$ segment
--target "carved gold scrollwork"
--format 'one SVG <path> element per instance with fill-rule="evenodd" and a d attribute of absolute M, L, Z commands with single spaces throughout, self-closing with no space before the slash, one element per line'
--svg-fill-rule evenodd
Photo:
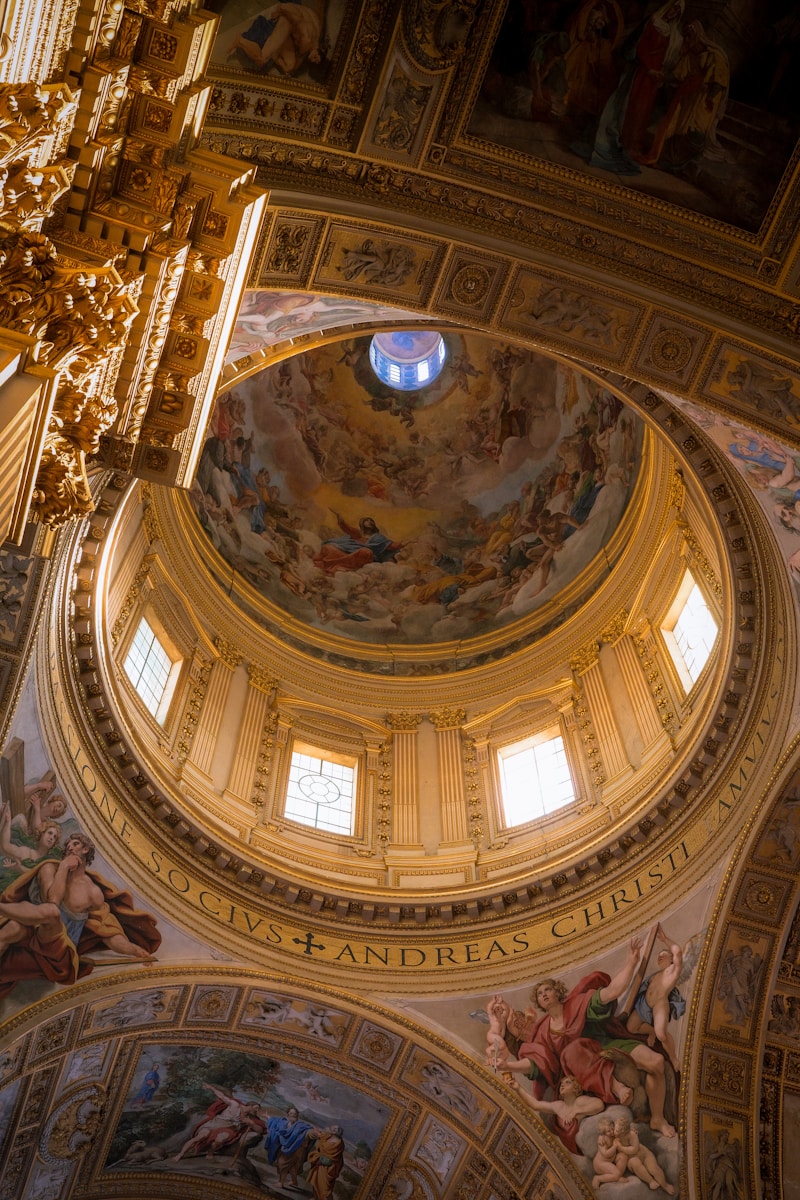
<path fill-rule="evenodd" d="M 464 52 L 468 36 L 476 15 L 477 0 L 417 0 L 404 8 L 405 19 L 404 30 L 409 50 L 419 65 L 430 70 L 443 70 L 457 62 Z"/>
<path fill-rule="evenodd" d="M 429 714 L 429 718 L 431 722 L 437 730 L 443 730 L 460 728 L 464 723 L 466 719 L 466 710 L 459 708 L 445 706 L 436 710 L 432 710 Z"/>
<path fill-rule="evenodd" d="M 22 229 L 0 237 L 0 326 L 32 339 L 30 354 L 33 364 L 57 374 L 58 384 L 39 468 L 32 505 L 40 520 L 51 526 L 93 511 L 84 456 L 98 450 L 101 436 L 112 425 L 118 410 L 112 391 L 105 386 L 105 375 L 116 351 L 123 347 L 137 306 L 129 295 L 130 289 L 112 266 L 92 271 L 62 261 L 53 243 L 40 233 Z"/>
<path fill-rule="evenodd" d="M 215 648 L 222 662 L 231 669 L 235 669 L 242 661 L 242 655 L 233 645 L 221 636 L 217 636 L 214 641 Z"/>
<path fill-rule="evenodd" d="M 403 710 L 387 715 L 387 723 L 392 730 L 397 731 L 411 731 L 416 730 L 422 719 L 421 714 L 411 712 L 407 710 Z"/>
<path fill-rule="evenodd" d="M 618 611 L 605 626 L 600 635 L 600 641 L 607 644 L 612 645 L 618 641 L 624 635 L 626 626 L 630 613 L 624 608 Z"/>
<path fill-rule="evenodd" d="M 578 675 L 583 674 L 598 662 L 598 655 L 599 649 L 597 640 L 593 639 L 577 650 L 571 659 L 570 666 L 573 672 Z"/>

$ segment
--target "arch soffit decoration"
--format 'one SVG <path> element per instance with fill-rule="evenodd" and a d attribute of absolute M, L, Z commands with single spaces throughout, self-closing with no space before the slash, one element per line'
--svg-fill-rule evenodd
<path fill-rule="evenodd" d="M 229 967 L 191 969 L 184 967 L 150 969 L 78 983 L 71 990 L 33 1005 L 8 1022 L 8 1031 L 17 1035 L 0 1054 L 0 1084 L 17 1084 L 20 1096 L 28 1096 L 14 1134 L 19 1151 L 5 1169 L 3 1186 L 12 1188 L 34 1165 L 34 1152 L 62 1176 L 60 1196 L 106 1199 L 112 1177 L 103 1171 L 140 1056 L 183 1046 L 235 1051 L 278 1060 L 320 1077 L 345 1082 L 389 1111 L 389 1117 L 365 1178 L 376 1196 L 394 1179 L 416 1172 L 422 1180 L 431 1177 L 423 1146 L 432 1120 L 446 1132 L 457 1164 L 447 1177 L 448 1195 L 469 1184 L 510 1195 L 537 1194 L 550 1188 L 566 1198 L 585 1195 L 584 1186 L 562 1146 L 490 1072 L 429 1030 L 371 1000 L 354 1001 L 352 994 L 285 976 Z M 79 1140 L 78 1150 L 57 1135 L 58 1117 L 73 1099 L 89 1090 L 103 1118 L 101 1135 Z M 425 1088 L 425 1065 L 435 1062 L 456 1090 L 461 1086 L 474 1098 L 472 1110 L 457 1109 Z M 170 1195 L 175 1184 L 137 1169 L 113 1176 L 114 1195 L 140 1196 L 145 1179 L 149 1195 L 161 1186 Z M 212 1181 L 183 1175 L 180 1196 L 228 1195 L 231 1179 L 217 1191 Z M 324 1014 L 337 1036 L 326 1041 L 322 1061 L 320 1035 L 302 1015 Z M 301 1019 L 272 1024 L 261 1015 L 277 1004 Z M 441 1182 L 432 1177 L 433 1195 L 441 1195 Z M 23 1127 L 29 1125 L 38 1138 L 32 1142 Z"/>

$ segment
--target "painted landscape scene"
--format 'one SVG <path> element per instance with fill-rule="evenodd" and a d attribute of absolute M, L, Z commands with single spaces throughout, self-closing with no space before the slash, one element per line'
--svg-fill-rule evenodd
<path fill-rule="evenodd" d="M 144 1045 L 113 1138 L 106 1164 L 106 1171 L 164 1171 L 228 1182 L 279 1198 L 307 1197 L 311 1200 L 353 1200 L 358 1194 L 390 1114 L 386 1107 L 358 1090 L 328 1076 L 266 1056 L 205 1046 Z"/>

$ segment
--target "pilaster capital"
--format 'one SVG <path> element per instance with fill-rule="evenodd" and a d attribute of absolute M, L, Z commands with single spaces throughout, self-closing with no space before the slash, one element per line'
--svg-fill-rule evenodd
<path fill-rule="evenodd" d="M 242 655 L 238 652 L 234 646 L 221 636 L 217 636 L 214 641 L 214 645 L 221 661 L 232 670 L 236 668 L 242 661 Z"/>
<path fill-rule="evenodd" d="M 570 662 L 571 670 L 576 674 L 580 675 L 586 673 L 598 662 L 599 646 L 597 640 L 593 639 L 577 650 Z"/>
<path fill-rule="evenodd" d="M 397 712 L 387 714 L 386 719 L 387 724 L 393 731 L 400 732 L 411 732 L 416 730 L 422 719 L 422 714 L 412 712 L 408 710 L 401 710 Z"/>
<path fill-rule="evenodd" d="M 278 681 L 273 678 L 267 669 L 256 664 L 251 663 L 248 667 L 248 674 L 250 685 L 254 688 L 268 694 L 277 689 Z"/>
<path fill-rule="evenodd" d="M 446 730 L 461 728 L 466 720 L 466 711 L 462 708 L 444 706 L 438 709 L 430 711 L 428 715 L 431 722 L 439 732 Z"/>
<path fill-rule="evenodd" d="M 630 615 L 629 611 L 622 607 L 610 620 L 603 629 L 600 635 L 600 642 L 612 645 L 618 641 L 624 636 Z"/>

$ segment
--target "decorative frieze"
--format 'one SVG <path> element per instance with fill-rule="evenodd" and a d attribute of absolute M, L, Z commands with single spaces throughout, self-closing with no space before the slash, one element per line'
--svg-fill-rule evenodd
<path fill-rule="evenodd" d="M 175 755 L 178 767 L 182 769 L 190 754 L 205 696 L 212 664 L 197 653 L 192 660 L 189 671 L 188 694 L 179 735 L 175 747 Z"/>
<path fill-rule="evenodd" d="M 482 809 L 481 791 L 478 758 L 478 748 L 475 739 L 469 739 L 465 741 L 463 751 L 466 795 L 468 808 L 469 836 L 477 847 L 484 835 L 484 825 Z"/>
<path fill-rule="evenodd" d="M 377 773 L 377 840 L 381 849 L 385 851 L 391 839 L 391 769 L 392 761 L 387 745 L 383 742 L 378 750 Z"/>
<path fill-rule="evenodd" d="M 575 720 L 580 739 L 583 744 L 583 752 L 588 765 L 594 787 L 599 792 L 606 780 L 606 776 L 596 734 L 593 725 L 590 712 L 581 688 L 577 686 L 572 702 Z"/>
<path fill-rule="evenodd" d="M 693 565 L 699 570 L 712 593 L 721 606 L 723 599 L 722 587 L 714 568 L 695 535 L 688 524 L 684 522 L 678 522 L 692 557 Z M 749 568 L 749 564 L 744 565 Z"/>

